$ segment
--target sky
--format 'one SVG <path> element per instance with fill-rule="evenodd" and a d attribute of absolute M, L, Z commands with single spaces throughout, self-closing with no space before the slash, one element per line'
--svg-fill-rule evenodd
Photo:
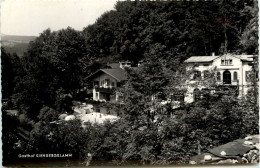
<path fill-rule="evenodd" d="M 65 28 L 69 26 L 77 30 L 84 30 L 82 29 L 90 24 L 95 23 L 96 19 L 101 16 L 104 12 L 108 11 L 113 10 L 117 0 L 2 0 L 1 5 L 1 34 L 12 35 L 40 36 L 38 35 L 49 27 L 53 31 L 59 30 Z"/>

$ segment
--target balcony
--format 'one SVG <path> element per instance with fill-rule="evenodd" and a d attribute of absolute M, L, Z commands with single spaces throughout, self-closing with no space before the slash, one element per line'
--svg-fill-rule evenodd
<path fill-rule="evenodd" d="M 96 92 L 109 93 L 109 94 L 113 93 L 114 89 L 115 88 L 107 88 L 96 86 L 95 85 Z"/>
<path fill-rule="evenodd" d="M 221 81 L 217 81 L 217 85 L 222 85 L 231 86 L 235 86 L 239 85 L 239 81 L 238 80 L 236 81 L 224 81 L 226 82 Z"/>
<path fill-rule="evenodd" d="M 236 81 L 232 81 L 231 85 L 239 85 L 239 83 L 237 79 Z"/>

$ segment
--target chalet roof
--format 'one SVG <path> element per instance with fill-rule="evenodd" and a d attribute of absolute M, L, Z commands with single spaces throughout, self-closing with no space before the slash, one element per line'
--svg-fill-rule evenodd
<path fill-rule="evenodd" d="M 100 70 L 109 75 L 115 78 L 120 81 L 126 80 L 127 78 L 126 71 L 120 68 L 116 69 L 100 69 Z"/>
<path fill-rule="evenodd" d="M 101 69 L 97 71 L 91 75 L 87 77 L 89 79 L 94 77 L 100 74 L 101 73 L 105 73 L 110 76 L 114 78 L 119 81 L 123 81 L 128 79 L 127 78 L 126 71 L 120 68 L 117 68 L 113 69 Z"/>
<path fill-rule="evenodd" d="M 191 57 L 184 61 L 188 63 L 191 62 L 211 62 L 215 59 L 219 57 L 220 56 L 193 56 Z"/>

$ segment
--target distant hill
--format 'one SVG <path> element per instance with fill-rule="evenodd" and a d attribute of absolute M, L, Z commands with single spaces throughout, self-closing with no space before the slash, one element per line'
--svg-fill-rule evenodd
<path fill-rule="evenodd" d="M 1 40 L 3 41 L 7 41 L 20 42 L 29 43 L 29 42 L 34 40 L 38 37 L 36 36 L 24 36 L 8 35 L 2 34 L 1 36 Z"/>
<path fill-rule="evenodd" d="M 26 52 L 30 41 L 34 41 L 37 37 L 38 36 L 24 36 L 8 35 L 2 34 L 1 37 L 1 46 L 5 48 L 6 52 L 13 54 L 13 53 L 17 53 L 18 56 L 23 56 L 24 52 Z"/>

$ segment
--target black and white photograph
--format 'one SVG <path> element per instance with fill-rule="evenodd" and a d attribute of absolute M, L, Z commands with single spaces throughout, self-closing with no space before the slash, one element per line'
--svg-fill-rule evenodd
<path fill-rule="evenodd" d="M 172 167 L 189 166 L 197 167 L 206 166 L 259 166 L 259 66 L 258 62 L 259 48 L 258 25 L 259 5 L 257 0 L 148 0 L 141 1 L 113 0 L 1 0 L 1 82 L 2 166 L 7 167 L 106 167 L 125 166 L 129 167 L 154 166 L 159 167 L 168 166 Z"/>

